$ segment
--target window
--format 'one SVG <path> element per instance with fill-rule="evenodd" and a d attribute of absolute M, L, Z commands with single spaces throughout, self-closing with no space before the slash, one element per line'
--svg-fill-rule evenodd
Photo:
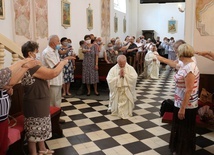
<path fill-rule="evenodd" d="M 126 13 L 126 0 L 114 0 L 114 9 L 121 12 Z"/>

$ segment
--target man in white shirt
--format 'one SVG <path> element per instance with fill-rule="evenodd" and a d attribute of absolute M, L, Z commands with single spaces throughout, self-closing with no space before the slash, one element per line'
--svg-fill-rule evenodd
<path fill-rule="evenodd" d="M 48 44 L 48 45 L 41 54 L 41 60 L 44 66 L 48 67 L 49 68 L 53 68 L 57 66 L 60 61 L 60 59 L 58 51 L 60 48 L 60 41 L 58 36 L 56 35 L 52 35 L 49 37 Z M 58 76 L 54 78 L 49 81 L 50 89 L 50 105 L 52 106 L 59 107 L 60 109 L 61 105 L 61 92 L 63 81 L 63 76 L 62 71 Z M 64 123 L 66 121 L 61 119 L 59 121 L 60 123 Z"/>
<path fill-rule="evenodd" d="M 42 61 L 43 65 L 49 68 L 54 68 L 60 61 L 60 59 L 58 51 L 60 47 L 60 43 L 59 38 L 57 35 L 53 35 L 49 37 L 48 45 L 46 49 L 42 52 Z M 61 89 L 63 82 L 62 71 L 58 76 L 54 78 L 49 81 L 50 87 L 51 102 L 50 105 L 58 107 L 62 107 L 60 106 L 61 102 Z"/>

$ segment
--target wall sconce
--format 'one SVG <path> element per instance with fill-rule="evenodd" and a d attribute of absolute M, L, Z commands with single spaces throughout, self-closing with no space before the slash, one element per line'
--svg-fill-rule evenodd
<path fill-rule="evenodd" d="M 183 13 L 185 10 L 185 8 L 182 9 L 182 4 L 178 4 L 178 8 L 179 12 Z"/>

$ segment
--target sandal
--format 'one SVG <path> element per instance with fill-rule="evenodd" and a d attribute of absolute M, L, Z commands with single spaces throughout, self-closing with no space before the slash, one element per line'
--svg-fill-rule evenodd
<path fill-rule="evenodd" d="M 52 150 L 47 149 L 46 151 L 39 151 L 39 155 L 51 155 L 55 152 Z"/>

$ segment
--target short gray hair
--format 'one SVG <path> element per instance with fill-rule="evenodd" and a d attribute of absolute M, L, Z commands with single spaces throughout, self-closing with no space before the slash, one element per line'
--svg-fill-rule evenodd
<path fill-rule="evenodd" d="M 117 62 L 121 61 L 125 61 L 126 63 L 127 59 L 125 55 L 119 55 L 117 58 Z"/>
<path fill-rule="evenodd" d="M 50 45 L 50 43 L 54 41 L 54 39 L 58 37 L 58 35 L 51 35 L 50 37 L 49 35 L 48 41 L 48 45 Z"/>

